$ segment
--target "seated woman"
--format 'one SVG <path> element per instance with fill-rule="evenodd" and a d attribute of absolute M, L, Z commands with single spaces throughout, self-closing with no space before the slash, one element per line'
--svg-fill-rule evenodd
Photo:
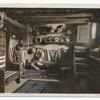
<path fill-rule="evenodd" d="M 43 49 L 39 48 L 36 48 L 36 50 L 31 61 L 31 68 L 32 66 L 35 70 L 39 70 L 47 68 L 47 67 L 44 61 L 44 54 Z"/>
<path fill-rule="evenodd" d="M 22 39 L 21 38 L 18 42 L 18 44 L 16 44 L 15 50 L 16 60 L 16 64 L 17 62 L 20 66 L 20 70 L 21 72 L 19 73 L 23 74 L 25 70 L 24 67 L 24 63 L 22 59 L 22 52 L 24 48 L 24 44 L 22 43 L 24 43 Z"/>

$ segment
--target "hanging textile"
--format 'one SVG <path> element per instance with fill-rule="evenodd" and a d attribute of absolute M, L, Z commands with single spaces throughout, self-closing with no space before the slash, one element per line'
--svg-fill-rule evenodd
<path fill-rule="evenodd" d="M 39 67 L 37 66 L 41 66 L 41 68 L 46 65 L 46 67 L 50 67 L 48 66 L 55 64 L 62 65 L 66 64 L 66 58 L 68 58 L 68 53 L 67 55 L 68 51 L 68 48 L 64 48 L 54 49 L 47 49 L 43 48 L 45 49 L 41 48 L 37 48 L 37 49 L 34 55 L 32 62 L 34 64 L 30 64 L 37 70 L 39 70 Z"/>
<path fill-rule="evenodd" d="M 9 47 L 9 58 L 11 62 L 11 63 L 16 64 L 18 62 L 16 60 L 15 47 L 17 43 L 17 40 L 16 40 L 12 38 L 10 38 Z"/>

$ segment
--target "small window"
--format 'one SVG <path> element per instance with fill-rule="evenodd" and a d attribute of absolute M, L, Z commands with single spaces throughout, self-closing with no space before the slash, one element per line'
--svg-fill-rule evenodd
<path fill-rule="evenodd" d="M 79 25 L 78 28 L 77 41 L 79 43 L 89 43 L 90 39 L 90 34 L 89 27 L 91 27 L 87 24 L 88 25 Z"/>

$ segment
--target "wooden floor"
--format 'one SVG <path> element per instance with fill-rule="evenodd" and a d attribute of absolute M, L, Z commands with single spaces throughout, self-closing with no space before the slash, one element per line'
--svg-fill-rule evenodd
<path fill-rule="evenodd" d="M 46 75 L 44 75 L 41 77 L 37 77 L 41 75 L 37 74 L 38 75 L 33 77 L 31 73 L 31 77 L 23 77 L 21 78 L 21 82 L 20 84 L 16 84 L 16 83 L 17 82 L 13 81 L 8 85 L 7 85 L 5 90 L 7 90 L 4 92 L 9 93 L 15 93 L 13 92 L 18 93 L 62 93 L 60 94 L 65 93 L 89 93 L 91 92 L 89 88 L 87 87 L 85 83 L 87 83 L 84 80 L 80 83 L 82 84 L 76 83 L 76 81 L 73 77 L 69 76 L 63 79 L 63 78 L 61 79 L 60 77 L 60 79 L 56 77 L 44 77 Z"/>
<path fill-rule="evenodd" d="M 31 81 L 32 84 L 37 83 L 37 88 L 38 87 L 42 88 L 41 87 L 43 88 L 44 87 L 48 90 L 46 90 L 42 92 L 41 91 L 37 92 L 35 91 L 37 90 L 30 91 L 30 93 L 69 93 L 74 92 L 74 88 L 72 84 L 70 83 L 72 83 L 71 80 L 66 81 L 68 82 L 57 81 L 59 80 L 45 79 L 31 79 L 32 82 Z M 27 83 L 28 80 L 31 80 L 29 79 L 21 79 L 21 84 L 16 84 L 14 81 L 10 83 L 10 84 L 6 86 L 6 93 L 11 93 L 18 89 L 18 88 L 22 87 L 23 84 Z M 26 93 L 26 91 L 24 92 L 22 90 L 22 94 L 23 93 Z M 18 92 L 15 93 L 21 93 L 20 91 Z M 36 86 L 34 86 L 34 90 L 36 87 Z"/>

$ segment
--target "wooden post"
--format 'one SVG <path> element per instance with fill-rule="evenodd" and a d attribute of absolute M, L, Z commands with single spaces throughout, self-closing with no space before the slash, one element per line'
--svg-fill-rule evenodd
<path fill-rule="evenodd" d="M 5 88 L 4 75 L 4 71 L 0 71 L 0 93 L 1 93 L 5 92 Z"/>

